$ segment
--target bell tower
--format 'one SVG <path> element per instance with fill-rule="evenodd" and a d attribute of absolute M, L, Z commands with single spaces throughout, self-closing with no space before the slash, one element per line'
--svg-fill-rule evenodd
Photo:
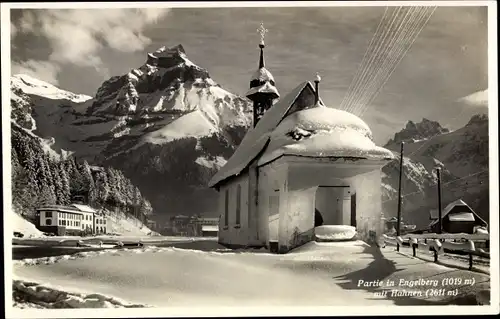
<path fill-rule="evenodd" d="M 260 53 L 259 66 L 257 71 L 253 75 L 250 81 L 250 90 L 247 92 L 246 97 L 253 101 L 253 126 L 255 127 L 260 119 L 269 108 L 273 106 L 273 101 L 280 96 L 276 88 L 274 79 L 271 73 L 265 68 L 264 51 L 265 46 L 264 39 L 265 35 L 268 31 L 264 27 L 262 22 L 260 26 L 257 30 L 260 35 L 260 44 L 259 42 Z"/>

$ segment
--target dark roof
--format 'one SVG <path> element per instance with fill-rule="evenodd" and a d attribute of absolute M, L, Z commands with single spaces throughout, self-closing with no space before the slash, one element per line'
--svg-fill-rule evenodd
<path fill-rule="evenodd" d="M 474 210 L 462 200 L 460 199 L 459 199 L 447 205 L 443 211 L 442 209 L 442 218 L 443 218 L 449 214 L 461 213 L 468 212 L 472 213 L 475 219 L 486 225 L 487 225 L 486 221 L 483 220 L 480 216 L 476 214 Z M 437 209 L 434 209 L 430 211 L 431 219 L 434 221 L 432 221 L 429 226 L 431 226 L 438 223 L 439 219 L 438 220 L 438 215 L 439 213 Z M 456 210 L 460 208 L 460 211 Z"/>
<path fill-rule="evenodd" d="M 209 183 L 209 187 L 214 187 L 225 179 L 238 175 L 247 168 L 250 164 L 266 147 L 270 138 L 270 134 L 277 126 L 287 114 L 290 109 L 302 94 L 311 94 L 313 97 L 315 91 L 313 85 L 308 81 L 299 84 L 294 90 L 281 99 L 268 110 L 264 114 L 255 127 L 249 129 L 242 141 L 234 153 L 224 166 L 213 176 Z"/>

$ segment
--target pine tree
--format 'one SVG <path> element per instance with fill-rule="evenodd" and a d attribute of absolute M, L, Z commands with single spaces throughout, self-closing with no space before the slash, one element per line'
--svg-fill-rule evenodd
<path fill-rule="evenodd" d="M 106 203 L 108 199 L 110 193 L 110 189 L 108 183 L 108 177 L 107 172 L 105 170 L 98 172 L 96 175 L 95 181 L 96 195 L 97 202 L 102 205 Z"/>
<path fill-rule="evenodd" d="M 87 195 L 88 190 L 88 186 L 86 183 L 82 174 L 83 170 L 81 166 L 76 161 L 73 157 L 68 161 L 69 175 L 71 200 L 75 196 L 83 196 Z"/>
<path fill-rule="evenodd" d="M 69 204 L 71 200 L 71 196 L 70 183 L 67 170 L 67 167 L 64 161 L 62 161 L 58 163 L 58 171 L 60 176 L 61 184 L 61 195 L 62 197 L 60 201 L 62 205 L 67 205 Z"/>
<path fill-rule="evenodd" d="M 94 180 L 90 166 L 87 161 L 84 161 L 82 167 L 81 166 L 82 174 L 82 179 L 85 184 L 87 192 L 87 196 L 86 196 L 89 204 L 91 205 L 95 205 L 97 199 L 95 183 Z"/>
<path fill-rule="evenodd" d="M 50 205 L 54 205 L 56 202 L 56 198 L 52 190 L 47 186 L 43 186 L 37 198 L 36 205 L 38 207 Z"/>
<path fill-rule="evenodd" d="M 66 205 L 65 198 L 63 182 L 61 176 L 61 171 L 59 170 L 59 166 L 57 162 L 51 162 L 50 168 L 51 168 L 52 175 L 54 180 L 55 193 L 56 197 L 56 204 L 61 205 Z"/>

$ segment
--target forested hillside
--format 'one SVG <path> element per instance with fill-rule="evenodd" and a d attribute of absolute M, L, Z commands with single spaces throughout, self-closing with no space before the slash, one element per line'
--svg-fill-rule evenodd
<path fill-rule="evenodd" d="M 111 210 L 118 208 L 128 214 L 138 217 L 149 215 L 152 211 L 150 203 L 122 172 L 116 169 L 90 166 L 87 161 L 78 161 L 75 157 L 61 158 L 44 151 L 43 147 L 36 136 L 32 136 L 22 128 L 13 123 L 12 128 L 12 195 L 13 209 L 29 219 L 34 217 L 36 207 L 53 204 L 68 205 L 75 196 L 83 196 L 89 205 L 98 208 L 107 208 Z"/>

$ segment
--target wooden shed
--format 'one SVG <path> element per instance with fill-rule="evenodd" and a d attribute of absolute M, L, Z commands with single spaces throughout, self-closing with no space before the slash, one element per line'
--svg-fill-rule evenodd
<path fill-rule="evenodd" d="M 487 227 L 488 225 L 480 216 L 475 213 L 473 209 L 460 199 L 447 205 L 442 212 L 442 231 L 445 233 L 467 233 L 471 234 L 474 233 L 474 228 L 479 226 L 483 227 Z M 439 231 L 438 214 L 438 210 L 431 210 L 430 215 L 432 221 L 429 227 L 431 232 L 436 233 Z"/>

